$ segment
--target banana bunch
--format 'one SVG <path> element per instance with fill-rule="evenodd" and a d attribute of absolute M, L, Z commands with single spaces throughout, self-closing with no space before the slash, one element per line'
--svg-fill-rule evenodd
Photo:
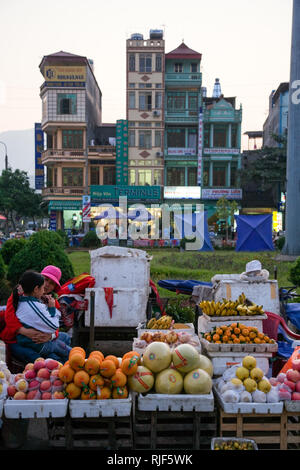
<path fill-rule="evenodd" d="M 222 299 L 222 301 L 215 302 L 214 300 L 210 301 L 205 300 L 200 302 L 199 305 L 202 310 L 202 312 L 209 316 L 234 316 L 241 315 L 239 316 L 250 315 L 262 315 L 264 312 L 262 307 L 247 301 L 246 297 L 243 292 L 236 301 L 229 300 L 225 298 Z"/>
<path fill-rule="evenodd" d="M 147 329 L 168 329 L 171 327 L 173 320 L 172 316 L 164 315 L 157 320 L 155 318 L 151 318 L 147 325 Z"/>

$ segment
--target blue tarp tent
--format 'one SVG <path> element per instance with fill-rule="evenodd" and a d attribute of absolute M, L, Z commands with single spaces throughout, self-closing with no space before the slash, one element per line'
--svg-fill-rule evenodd
<path fill-rule="evenodd" d="M 274 251 L 274 246 L 272 240 L 272 214 L 264 214 L 262 215 L 243 215 L 235 216 L 237 227 L 237 238 L 236 251 L 247 251 L 251 252 L 264 251 Z"/>
<path fill-rule="evenodd" d="M 159 280 L 158 283 L 159 286 L 166 289 L 174 292 L 178 292 L 183 294 L 192 295 L 193 288 L 197 286 L 203 286 L 212 287 L 213 285 L 212 283 L 193 280 Z"/>
<path fill-rule="evenodd" d="M 204 231 L 204 239 L 202 248 L 196 251 L 213 251 L 213 249 L 210 238 L 209 234 L 207 218 L 207 211 L 203 211 L 198 213 L 193 212 L 191 217 L 183 215 L 174 215 L 174 220 L 179 230 L 181 226 L 182 239 L 186 235 L 189 237 L 194 233 L 202 240 Z M 185 233 L 186 228 L 186 234 Z"/>

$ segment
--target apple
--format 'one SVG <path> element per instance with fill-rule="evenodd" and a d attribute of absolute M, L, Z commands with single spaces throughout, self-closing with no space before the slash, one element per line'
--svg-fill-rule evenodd
<path fill-rule="evenodd" d="M 295 382 L 293 382 L 287 379 L 285 379 L 284 384 L 288 386 L 291 391 L 294 391 L 295 390 L 295 386 L 296 386 Z"/>
<path fill-rule="evenodd" d="M 273 377 L 272 376 L 269 380 L 270 384 L 275 387 L 278 383 L 277 379 Z"/>
<path fill-rule="evenodd" d="M 16 400 L 25 400 L 26 398 L 26 393 L 22 391 L 17 391 L 14 396 L 13 398 Z"/>
<path fill-rule="evenodd" d="M 22 379 L 18 380 L 15 384 L 15 386 L 19 392 L 20 391 L 26 392 L 28 389 L 28 383 L 25 379 Z"/>
<path fill-rule="evenodd" d="M 60 380 L 59 379 L 52 382 L 52 390 L 53 392 L 58 391 L 62 391 L 64 386 L 64 383 Z"/>
<path fill-rule="evenodd" d="M 27 393 L 27 400 L 33 400 L 40 399 L 41 397 L 41 392 L 38 390 L 32 390 Z"/>
<path fill-rule="evenodd" d="M 51 384 L 50 380 L 45 380 L 40 383 L 40 387 L 39 388 L 41 392 L 47 392 L 51 390 Z"/>
<path fill-rule="evenodd" d="M 286 374 L 286 376 L 288 380 L 296 383 L 296 382 L 300 380 L 300 372 L 298 370 L 290 369 L 289 369 Z"/>
<path fill-rule="evenodd" d="M 58 361 L 57 361 L 49 358 L 45 360 L 46 365 L 47 369 L 51 371 L 58 368 L 59 364 Z"/>
<path fill-rule="evenodd" d="M 7 388 L 7 393 L 9 397 L 14 397 L 14 396 L 17 392 L 18 391 L 14 385 L 9 385 Z"/>
<path fill-rule="evenodd" d="M 52 395 L 52 399 L 64 399 L 65 397 L 64 393 L 61 391 L 55 391 Z"/>
<path fill-rule="evenodd" d="M 300 400 L 300 393 L 296 392 L 293 392 L 292 395 L 291 399 L 294 400 Z"/>
<path fill-rule="evenodd" d="M 37 390 L 39 388 L 40 384 L 40 382 L 34 379 L 31 382 L 30 380 L 29 387 L 28 385 L 29 390 Z"/>
<path fill-rule="evenodd" d="M 277 381 L 281 383 L 283 383 L 285 378 L 286 378 L 286 374 L 284 373 L 280 373 L 277 377 Z"/>
<path fill-rule="evenodd" d="M 25 375 L 25 379 L 28 381 L 32 380 L 36 378 L 36 372 L 32 369 L 27 369 L 24 375 Z"/>
<path fill-rule="evenodd" d="M 51 392 L 43 392 L 41 396 L 41 399 L 44 400 L 50 400 L 52 399 L 52 395 Z"/>
<path fill-rule="evenodd" d="M 23 379 L 24 379 L 24 373 L 19 373 L 15 375 L 14 378 L 14 379 L 15 384 L 18 380 Z"/>
<path fill-rule="evenodd" d="M 279 399 L 282 400 L 291 400 L 291 392 L 288 391 L 288 390 L 281 388 L 280 388 L 278 392 L 279 394 Z"/>
<path fill-rule="evenodd" d="M 33 370 L 34 368 L 34 364 L 32 363 L 28 363 L 25 367 L 24 371 Z"/>
<path fill-rule="evenodd" d="M 50 376 L 50 373 L 48 369 L 46 368 L 42 368 L 38 370 L 37 375 L 37 379 L 40 380 L 49 380 Z"/>
<path fill-rule="evenodd" d="M 55 369 L 51 371 L 50 376 L 50 380 L 53 381 L 57 380 L 59 377 L 59 369 Z"/>
<path fill-rule="evenodd" d="M 44 359 L 42 360 L 36 360 L 34 363 L 34 369 L 36 372 L 41 369 L 44 368 L 45 368 L 45 363 Z"/>
<path fill-rule="evenodd" d="M 292 360 L 292 369 L 295 370 L 300 371 L 300 359 L 295 359 L 297 358 L 293 359 Z"/>
<path fill-rule="evenodd" d="M 300 393 L 300 381 L 296 383 L 295 391 Z"/>

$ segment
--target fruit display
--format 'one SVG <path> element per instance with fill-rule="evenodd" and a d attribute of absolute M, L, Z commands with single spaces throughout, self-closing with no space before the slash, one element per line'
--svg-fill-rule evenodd
<path fill-rule="evenodd" d="M 203 313 L 209 316 L 248 316 L 263 315 L 264 313 L 263 307 L 254 303 L 247 299 L 244 293 L 242 293 L 237 300 L 233 301 L 225 298 L 222 299 L 222 302 L 219 301 L 215 302 L 214 300 L 210 301 L 205 300 L 200 302 L 199 305 Z"/>
<path fill-rule="evenodd" d="M 170 329 L 174 321 L 172 317 L 168 315 L 164 315 L 159 318 L 160 319 L 152 318 L 151 318 L 147 324 L 147 329 Z"/>
<path fill-rule="evenodd" d="M 188 394 L 210 394 L 212 387 L 212 383 L 213 367 L 211 361 L 205 356 L 200 354 L 194 347 L 189 344 L 182 344 L 172 350 L 168 344 L 163 342 L 152 342 L 146 348 L 143 354 L 142 361 L 142 367 L 138 368 L 137 373 L 128 380 L 129 388 L 140 393 L 146 393 L 152 389 L 158 394 L 167 394 L 174 395 L 183 393 Z M 147 380 L 148 384 L 148 389 L 141 383 Z"/>
<path fill-rule="evenodd" d="M 226 403 L 277 403 L 281 400 L 277 389 L 272 384 L 270 380 L 265 376 L 263 371 L 257 366 L 257 362 L 255 357 L 248 355 L 243 358 L 242 362 L 231 367 L 225 370 L 222 377 L 216 380 L 216 387 L 222 399 Z"/>
<path fill-rule="evenodd" d="M 12 378 L 12 376 L 9 370 L 6 365 L 3 361 L 0 361 L 0 398 L 1 400 L 7 397 L 7 389 L 9 385 Z"/>
<path fill-rule="evenodd" d="M 15 374 L 11 376 L 10 384 L 7 388 L 7 393 L 8 397 L 14 400 L 38 400 L 65 399 L 64 389 L 64 385 L 59 376 L 59 371 L 62 366 L 62 364 L 53 359 L 38 358 L 32 363 L 27 363 L 22 373 Z"/>
<path fill-rule="evenodd" d="M 135 339 L 134 346 L 140 349 L 144 348 L 149 344 L 153 342 L 163 342 L 168 344 L 172 348 L 176 347 L 183 343 L 187 343 L 199 349 L 200 345 L 199 337 L 195 334 L 182 331 L 177 331 L 172 330 L 167 332 L 159 331 L 153 332 L 145 332 L 141 333 L 140 337 Z"/>
<path fill-rule="evenodd" d="M 300 401 L 300 359 L 292 359 L 292 367 L 288 369 L 285 373 L 281 372 L 275 377 L 270 378 L 270 383 L 278 392 L 280 400 L 287 401 Z"/>
<path fill-rule="evenodd" d="M 211 343 L 216 343 L 220 344 L 224 343 L 233 344 L 243 344 L 247 343 L 252 344 L 261 344 L 268 343 L 275 344 L 274 340 L 269 338 L 268 336 L 261 332 L 256 327 L 252 326 L 247 326 L 238 322 L 236 322 L 229 325 L 222 325 L 214 328 L 210 331 L 201 333 L 205 340 Z"/>
<path fill-rule="evenodd" d="M 229 439 L 224 439 L 223 440 L 219 440 L 219 441 L 215 440 L 213 450 L 222 450 L 220 451 L 229 450 L 247 450 L 245 451 L 256 450 L 253 443 L 251 440 L 247 440 L 239 439 L 241 440 Z"/>

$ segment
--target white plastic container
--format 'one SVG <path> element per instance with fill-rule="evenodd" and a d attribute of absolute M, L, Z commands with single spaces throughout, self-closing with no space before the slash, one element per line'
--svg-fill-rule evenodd
<path fill-rule="evenodd" d="M 97 418 L 99 417 L 130 416 L 131 412 L 132 404 L 132 398 L 130 393 L 127 399 L 117 399 L 95 400 L 70 400 L 69 407 L 70 416 L 73 418 L 82 418 L 86 417 Z"/>
<path fill-rule="evenodd" d="M 113 301 L 112 316 L 110 316 L 110 311 L 106 301 L 104 288 L 100 287 L 91 288 L 87 288 L 85 292 L 85 297 L 89 303 L 88 309 L 85 313 L 85 326 L 90 326 L 91 291 L 95 292 L 95 316 L 94 325 L 104 327 L 124 326 L 125 327 L 137 327 L 139 323 L 146 321 L 146 311 L 149 292 L 149 286 L 142 288 L 132 288 L 118 287 L 113 289 Z"/>
<path fill-rule="evenodd" d="M 246 326 L 252 326 L 258 328 L 259 331 L 263 331 L 263 320 L 268 319 L 267 315 L 239 316 L 213 316 L 211 317 L 204 314 L 198 317 L 198 332 L 207 332 L 211 331 L 214 327 L 218 327 L 222 325 L 229 325 L 234 322 L 237 322 L 245 325 Z"/>
<path fill-rule="evenodd" d="M 222 301 L 223 298 L 234 301 L 238 298 L 240 294 L 244 293 L 249 300 L 258 305 L 262 305 L 264 310 L 278 314 L 280 313 L 280 309 L 278 285 L 277 280 L 269 280 L 265 282 L 249 282 L 238 280 L 230 280 L 221 280 L 214 285 L 214 298 L 215 302 Z"/>
<path fill-rule="evenodd" d="M 19 400 L 7 399 L 4 404 L 4 413 L 5 417 L 10 419 L 27 418 L 46 418 L 53 417 L 51 418 L 65 417 L 67 413 L 69 399 L 38 400 Z"/>
<path fill-rule="evenodd" d="M 91 274 L 95 279 L 95 287 L 102 287 L 133 288 L 140 289 L 149 286 L 150 278 L 150 258 L 146 251 L 136 249 L 111 246 L 108 246 L 90 251 L 91 263 Z"/>
<path fill-rule="evenodd" d="M 213 366 L 213 371 L 214 377 L 220 376 L 224 373 L 226 369 L 236 364 L 242 363 L 243 358 L 245 357 L 246 353 L 242 353 L 226 352 L 228 353 L 220 352 L 206 354 L 211 361 Z M 269 370 L 269 361 L 272 356 L 272 353 L 268 353 L 251 353 L 251 356 L 255 357 L 258 367 L 267 375 Z"/>
<path fill-rule="evenodd" d="M 248 403 L 244 402 L 232 403 L 225 403 L 215 386 L 214 385 L 214 392 L 222 408 L 225 413 L 235 414 L 237 413 L 246 414 L 250 414 L 254 413 L 259 414 L 281 414 L 283 410 L 283 403 L 282 401 L 274 403 L 254 403 L 256 402 Z"/>
<path fill-rule="evenodd" d="M 183 394 L 174 395 L 166 394 L 147 394 L 145 395 L 139 394 L 138 399 L 138 409 L 142 411 L 186 411 L 209 412 L 214 410 L 214 397 L 212 391 L 208 394 L 199 394 L 195 395 Z"/>

